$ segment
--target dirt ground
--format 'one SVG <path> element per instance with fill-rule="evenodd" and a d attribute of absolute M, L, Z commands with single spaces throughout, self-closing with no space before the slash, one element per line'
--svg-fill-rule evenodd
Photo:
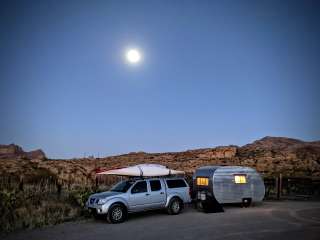
<path fill-rule="evenodd" d="M 282 201 L 278 202 L 265 202 L 260 205 L 247 208 L 241 208 L 237 206 L 225 206 L 225 213 L 204 213 L 200 212 L 188 206 L 180 215 L 172 216 L 168 215 L 162 211 L 148 212 L 130 215 L 127 222 L 120 224 L 109 224 L 102 220 L 96 220 L 92 219 L 74 222 L 71 222 L 39 229 L 20 231 L 0 236 L 3 239 L 17 240 L 21 239 L 44 240 L 69 239 L 88 240 L 93 239 L 97 240 L 104 239 L 160 239 L 164 240 L 173 239 L 199 239 L 203 240 L 210 239 L 273 239 L 305 239 L 320 239 L 320 202 L 298 201 Z"/>

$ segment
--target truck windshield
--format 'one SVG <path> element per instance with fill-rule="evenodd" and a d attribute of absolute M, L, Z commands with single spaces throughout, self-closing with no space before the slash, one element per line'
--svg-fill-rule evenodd
<path fill-rule="evenodd" d="M 134 182 L 130 181 L 123 181 L 121 182 L 120 182 L 113 186 L 110 191 L 117 192 L 123 192 L 123 193 L 127 192 L 127 191 Z"/>

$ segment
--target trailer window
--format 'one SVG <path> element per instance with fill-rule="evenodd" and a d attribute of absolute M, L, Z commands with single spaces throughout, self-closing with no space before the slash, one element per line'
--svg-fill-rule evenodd
<path fill-rule="evenodd" d="M 235 175 L 234 178 L 235 183 L 238 184 L 243 184 L 247 183 L 246 175 Z"/>
<path fill-rule="evenodd" d="M 197 179 L 197 185 L 202 186 L 208 186 L 209 184 L 209 179 L 204 177 L 197 177 L 196 181 Z"/>

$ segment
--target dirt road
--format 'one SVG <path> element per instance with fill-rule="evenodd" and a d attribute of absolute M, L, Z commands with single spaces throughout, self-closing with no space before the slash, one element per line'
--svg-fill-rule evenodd
<path fill-rule="evenodd" d="M 282 202 L 264 202 L 262 205 L 248 208 L 242 208 L 233 206 L 225 207 L 225 213 L 215 213 L 207 214 L 199 212 L 191 208 L 187 208 L 180 215 L 174 216 L 170 216 L 160 211 L 156 212 L 150 212 L 131 215 L 127 222 L 115 225 L 109 224 L 102 220 L 97 221 L 92 219 L 75 222 L 66 223 L 55 226 L 47 227 L 41 229 L 27 230 L 12 233 L 1 238 L 11 240 L 25 239 L 40 240 L 62 240 L 60 239 L 76 240 L 125 239 L 146 239 L 151 240 L 160 239 L 164 240 L 173 239 L 198 239 L 202 240 L 211 239 L 273 239 L 300 239 L 320 239 L 320 202 L 307 202 L 286 201 Z"/>

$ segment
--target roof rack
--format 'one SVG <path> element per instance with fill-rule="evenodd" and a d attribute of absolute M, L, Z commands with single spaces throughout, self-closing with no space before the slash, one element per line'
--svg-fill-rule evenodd
<path fill-rule="evenodd" d="M 157 176 L 124 176 L 127 177 L 131 180 L 139 180 L 154 179 L 172 178 L 176 178 L 180 176 L 178 175 L 174 174 L 176 175 Z"/>

